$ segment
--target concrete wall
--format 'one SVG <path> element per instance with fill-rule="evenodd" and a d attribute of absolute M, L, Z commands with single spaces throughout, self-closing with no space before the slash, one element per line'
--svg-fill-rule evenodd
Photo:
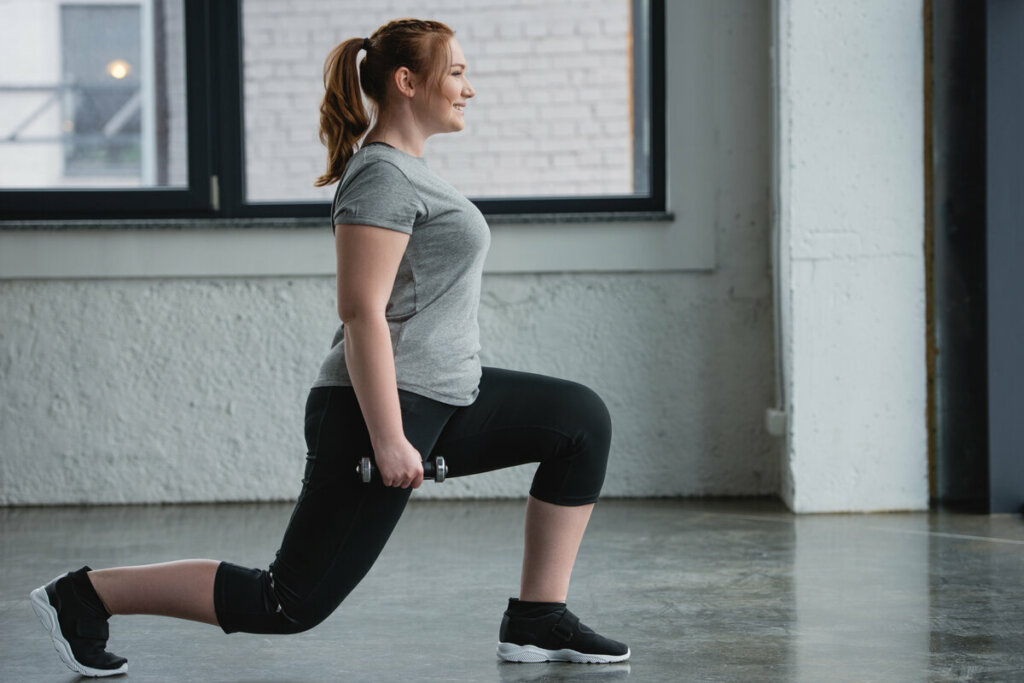
<path fill-rule="evenodd" d="M 776 187 L 780 302 L 785 398 L 789 429 L 782 469 L 782 496 L 798 512 L 927 508 L 927 475 L 924 256 L 924 190 L 923 33 L 921 0 L 878 0 L 823 5 L 812 0 L 775 0 L 776 90 Z"/>
<path fill-rule="evenodd" d="M 4 379 L 0 500 L 6 504 L 288 499 L 297 493 L 305 455 L 302 432 L 302 403 L 335 327 L 333 282 L 330 278 L 0 282 L 0 370 Z M 692 275 L 487 275 L 481 317 L 485 363 L 566 377 L 592 385 L 607 401 L 615 423 L 607 496 L 772 493 L 777 485 L 773 444 L 760 429 L 759 416 L 771 392 L 770 312 L 767 301 L 736 298 L 724 277 Z M 423 487 L 419 495 L 524 496 L 533 467 Z"/>
<path fill-rule="evenodd" d="M 305 393 L 331 338 L 336 319 L 329 230 L 279 229 L 263 224 L 258 231 L 199 226 L 195 229 L 0 232 L 0 504 L 291 499 L 297 494 L 303 465 L 302 412 Z M 615 496 L 769 494 L 778 490 L 778 443 L 763 431 L 762 416 L 773 395 L 771 280 L 769 268 L 769 6 L 760 3 L 708 1 L 668 4 L 669 202 L 675 221 L 649 224 L 495 225 L 481 309 L 485 363 L 559 375 L 591 385 L 606 398 L 615 424 L 606 493 Z M 531 466 L 421 488 L 420 496 L 523 496 L 532 470 Z"/>

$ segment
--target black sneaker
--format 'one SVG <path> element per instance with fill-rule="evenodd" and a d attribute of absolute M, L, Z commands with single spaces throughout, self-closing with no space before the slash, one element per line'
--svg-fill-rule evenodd
<path fill-rule="evenodd" d="M 610 663 L 626 661 L 630 656 L 630 649 L 624 644 L 601 636 L 585 625 L 562 603 L 544 603 L 522 602 L 515 598 L 510 598 L 508 608 L 504 614 L 499 633 L 498 657 L 509 662 L 535 662 L 556 661 L 586 663 Z"/>
<path fill-rule="evenodd" d="M 33 608 L 47 630 L 60 657 L 70 669 L 84 676 L 101 677 L 123 674 L 127 672 L 127 660 L 105 651 L 105 647 L 109 634 L 108 615 L 86 574 L 91 568 L 84 568 L 59 576 L 47 584 L 32 591 L 30 597 Z"/>

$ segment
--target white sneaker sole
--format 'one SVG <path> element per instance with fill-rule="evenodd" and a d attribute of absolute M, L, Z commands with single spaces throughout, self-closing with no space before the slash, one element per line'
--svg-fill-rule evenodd
<path fill-rule="evenodd" d="M 530 645 L 519 645 L 503 642 L 498 644 L 497 655 L 500 659 L 510 662 L 531 663 L 552 661 L 561 662 L 588 663 L 592 664 L 621 662 L 629 659 L 631 653 L 628 649 L 624 655 L 607 655 L 583 653 L 571 649 L 549 650 Z"/>
<path fill-rule="evenodd" d="M 69 643 L 61 633 L 56 609 L 50 604 L 45 585 L 34 590 L 30 594 L 30 599 L 33 608 L 43 625 L 48 631 L 54 646 L 61 659 L 69 669 L 84 676 L 93 677 L 104 677 L 123 674 L 127 672 L 127 662 L 117 669 L 96 669 L 82 664 L 75 659 Z"/>

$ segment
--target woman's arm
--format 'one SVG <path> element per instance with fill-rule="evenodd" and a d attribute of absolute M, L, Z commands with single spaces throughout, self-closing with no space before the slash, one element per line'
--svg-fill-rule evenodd
<path fill-rule="evenodd" d="M 364 225 L 336 225 L 335 232 L 337 267 L 338 313 L 344 324 L 345 362 L 370 435 L 376 463 L 385 485 L 418 488 L 422 482 L 423 474 L 421 456 L 404 435 L 390 332 L 385 316 L 386 306 L 391 294 L 399 265 L 409 239 L 406 233 Z"/>

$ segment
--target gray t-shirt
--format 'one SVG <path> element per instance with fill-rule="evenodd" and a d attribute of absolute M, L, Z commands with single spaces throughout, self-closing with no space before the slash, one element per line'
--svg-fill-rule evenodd
<path fill-rule="evenodd" d="M 411 236 L 402 258 L 385 314 L 391 333 L 398 388 L 453 405 L 469 405 L 477 398 L 480 375 L 478 311 L 483 264 L 490 241 L 489 225 L 474 204 L 429 169 L 425 161 L 383 144 L 369 144 L 357 151 L 348 164 L 336 192 L 332 208 L 333 224 L 362 224 L 404 232 Z M 352 386 L 344 358 L 344 325 L 336 332 L 332 345 L 313 386 Z"/>

